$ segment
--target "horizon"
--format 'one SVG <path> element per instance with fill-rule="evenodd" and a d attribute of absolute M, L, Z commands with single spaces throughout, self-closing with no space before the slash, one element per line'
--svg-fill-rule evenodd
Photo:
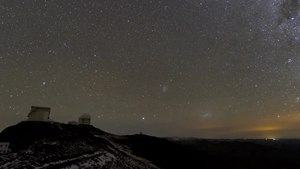
<path fill-rule="evenodd" d="M 154 135 L 150 133 L 137 132 L 133 133 L 115 133 L 111 131 L 107 131 L 101 128 L 96 126 L 91 123 L 90 125 L 96 128 L 109 133 L 112 134 L 116 134 L 121 136 L 124 135 L 137 135 L 141 134 L 151 136 L 165 138 L 170 138 L 177 139 L 175 138 L 184 139 L 196 139 L 215 140 L 264 140 L 269 141 L 288 140 L 299 140 L 300 138 L 300 137 L 279 137 L 278 134 L 276 138 L 276 134 L 270 134 L 262 133 L 262 135 L 266 134 L 266 137 L 261 136 L 259 137 L 254 137 L 256 136 L 250 137 L 236 137 L 232 136 L 224 137 L 217 137 L 219 136 L 214 137 L 204 136 L 205 137 L 197 136 L 188 136 L 168 135 Z M 9 125 L 0 130 L 0 133 L 7 128 L 18 124 L 22 122 L 32 122 L 37 123 L 35 122 L 49 123 L 53 123 L 69 125 L 75 125 L 73 124 L 67 124 L 73 120 L 67 121 L 55 121 L 57 120 L 51 118 L 51 113 L 49 121 L 28 121 L 28 118 L 22 120 L 14 124 Z"/>

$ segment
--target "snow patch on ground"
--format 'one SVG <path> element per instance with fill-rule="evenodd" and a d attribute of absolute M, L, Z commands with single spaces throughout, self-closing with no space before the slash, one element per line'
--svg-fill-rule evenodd
<path fill-rule="evenodd" d="M 65 160 L 62 160 L 45 164 L 44 165 L 40 167 L 36 167 L 36 169 L 41 169 L 46 168 L 52 166 L 60 165 L 65 163 L 75 161 L 92 158 L 92 157 L 99 156 L 98 159 L 100 159 L 100 163 L 99 161 L 98 165 L 103 166 L 108 162 L 114 161 L 117 158 L 114 155 L 106 152 L 100 151 L 99 151 L 92 154 L 86 154 L 78 157 Z M 88 162 L 92 160 L 87 160 L 87 162 L 80 164 L 80 168 L 87 168 L 93 165 L 95 163 L 90 162 Z M 72 164 L 70 167 L 76 167 L 77 165 Z"/>

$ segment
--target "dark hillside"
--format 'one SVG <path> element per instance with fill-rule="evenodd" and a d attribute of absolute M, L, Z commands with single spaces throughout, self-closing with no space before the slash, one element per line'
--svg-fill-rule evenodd
<path fill-rule="evenodd" d="M 187 139 L 161 138 L 144 135 L 117 136 L 105 132 L 92 126 L 86 125 L 71 125 L 58 123 L 36 122 L 22 122 L 4 130 L 0 135 L 0 141 L 10 142 L 11 146 L 12 152 L 0 156 L 0 168 L 69 168 L 73 167 L 84 168 L 149 169 L 159 168 L 166 169 L 217 169 L 221 168 L 240 169 L 263 169 L 267 168 L 278 169 L 300 169 L 300 141 L 298 140 L 221 140 Z"/>

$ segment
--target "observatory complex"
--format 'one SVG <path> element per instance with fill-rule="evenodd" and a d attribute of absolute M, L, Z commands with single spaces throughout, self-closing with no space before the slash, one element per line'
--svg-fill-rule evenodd
<path fill-rule="evenodd" d="M 91 121 L 91 116 L 88 114 L 84 114 L 80 116 L 78 120 L 78 122 L 79 124 L 90 125 Z"/>
<path fill-rule="evenodd" d="M 33 106 L 32 105 L 31 110 L 28 115 L 28 121 L 50 121 L 50 112 L 52 110 L 48 107 L 41 107 Z"/>
<path fill-rule="evenodd" d="M 45 107 L 31 106 L 31 111 L 29 112 L 27 121 L 35 121 L 46 122 L 50 122 L 50 116 L 51 108 L 47 107 Z M 78 121 L 72 121 L 68 122 L 68 124 L 77 125 L 91 125 L 91 116 L 88 114 L 86 113 L 82 115 L 78 118 Z"/>

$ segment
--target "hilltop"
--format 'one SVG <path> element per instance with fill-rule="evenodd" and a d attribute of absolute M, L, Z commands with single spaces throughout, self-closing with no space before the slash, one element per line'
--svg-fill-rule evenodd
<path fill-rule="evenodd" d="M 59 123 L 39 122 L 25 122 L 25 121 L 13 126 L 9 127 L 0 134 L 0 140 L 10 142 L 11 146 L 12 152 L 6 155 L 0 156 L 0 168 L 106 168 L 143 169 L 141 168 L 152 169 L 158 168 L 146 160 L 135 156 L 129 152 L 125 151 L 122 146 L 117 145 L 110 141 L 110 137 L 115 137 L 89 125 L 71 125 Z"/>

